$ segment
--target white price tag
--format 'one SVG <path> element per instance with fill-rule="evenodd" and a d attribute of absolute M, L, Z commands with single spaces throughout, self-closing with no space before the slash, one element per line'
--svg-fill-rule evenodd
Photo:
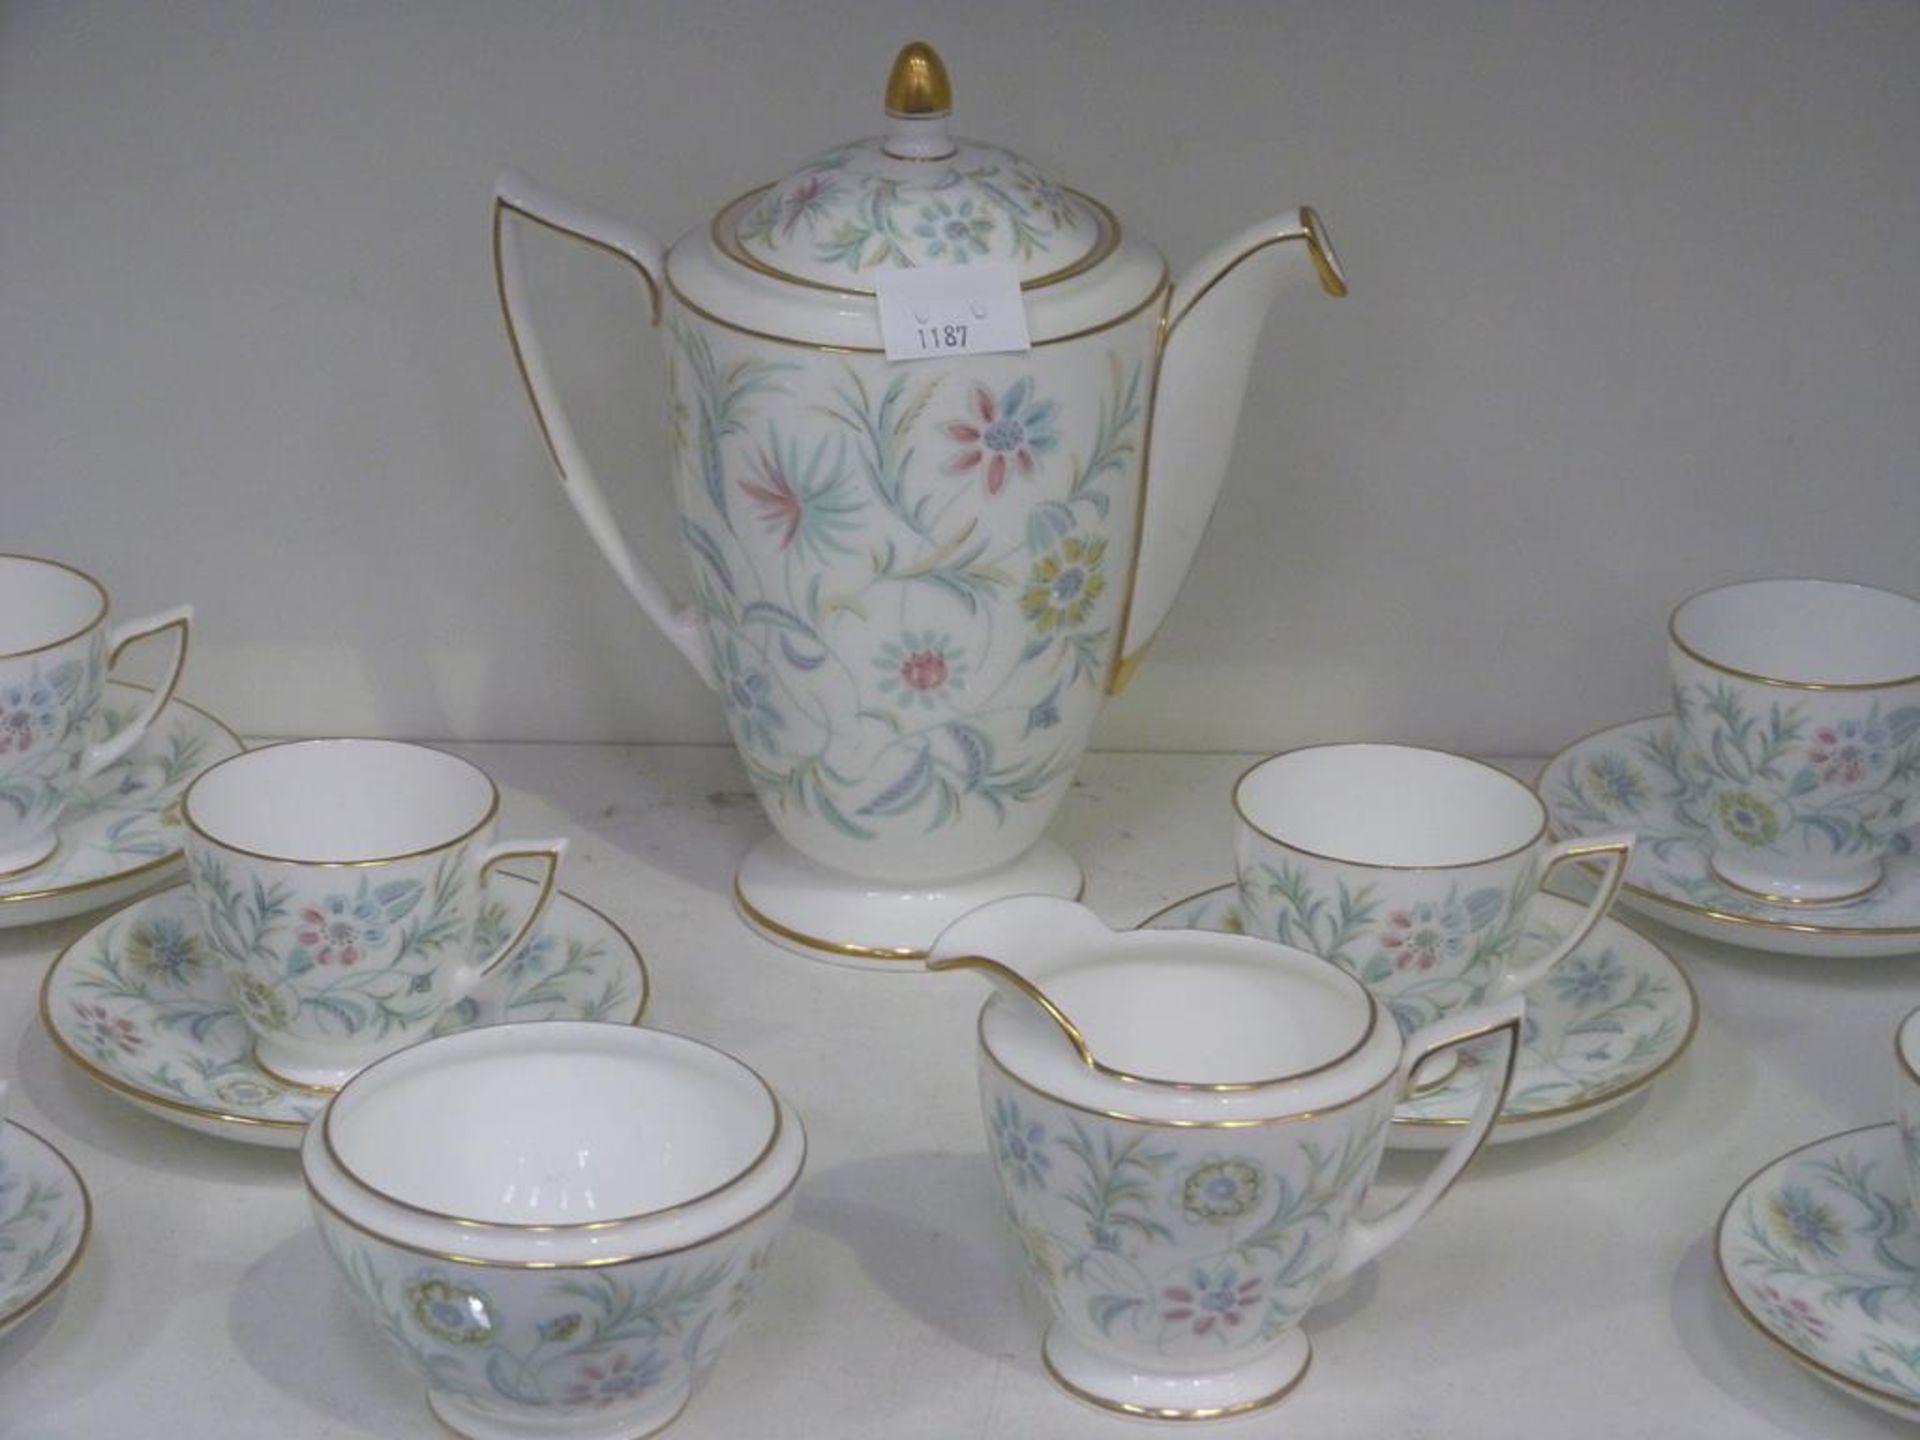
<path fill-rule="evenodd" d="M 1017 268 L 1006 261 L 879 271 L 875 278 L 885 354 L 892 360 L 922 359 L 945 355 L 1028 351 L 1031 346 Z"/>

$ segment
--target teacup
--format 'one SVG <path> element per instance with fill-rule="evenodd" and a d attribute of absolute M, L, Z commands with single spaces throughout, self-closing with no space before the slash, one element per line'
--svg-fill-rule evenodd
<path fill-rule="evenodd" d="M 363 1313 L 426 1384 L 432 1411 L 459 1436 L 595 1440 L 653 1434 L 677 1415 L 715 1362 L 765 1274 L 805 1161 L 801 1120 L 749 1067 L 711 1046 L 666 1032 L 598 1022 L 550 1021 L 506 1025 L 431 1039 L 368 1067 L 341 1089 L 303 1137 L 302 1170 L 322 1240 Z"/>
<path fill-rule="evenodd" d="M 1907 1015 L 1897 1030 L 1895 1047 L 1899 1076 L 1899 1125 L 1906 1170 L 1906 1181 L 1910 1204 L 1916 1217 L 1920 1217 L 1920 1008 Z"/>
<path fill-rule="evenodd" d="M 331 1089 L 372 1061 L 425 1036 L 439 1017 L 525 942 L 554 894 L 564 839 L 493 842 L 499 795 L 489 776 L 464 759 L 427 747 L 392 740 L 296 740 L 241 753 L 209 768 L 188 788 L 183 805 L 189 878 L 207 933 L 254 1039 L 259 1065 L 294 1084 Z M 535 903 L 505 941 L 485 957 L 473 955 L 493 867 L 514 858 L 538 862 L 545 868 Z"/>
<path fill-rule="evenodd" d="M 1733 888 L 1781 905 L 1839 904 L 1861 897 L 1880 884 L 1886 858 L 1913 820 L 1912 803 L 1920 791 L 1920 600 L 1863 585 L 1814 579 L 1767 579 L 1735 583 L 1702 592 L 1679 604 L 1670 618 L 1668 650 L 1676 716 L 1690 772 L 1698 782 L 1697 817 L 1709 829 L 1713 875 Z"/>
<path fill-rule="evenodd" d="M 173 694 L 186 659 L 192 607 L 178 607 L 108 628 L 109 597 L 104 587 L 86 573 L 60 562 L 20 555 L 0 555 L 0 877 L 19 873 L 45 862 L 57 850 L 57 823 L 85 781 L 127 753 L 138 742 Z M 90 741 L 92 722 L 111 668 L 134 641 L 171 631 L 175 642 L 166 677 L 132 719 L 107 738 Z"/>
<path fill-rule="evenodd" d="M 1345 743 L 1304 747 L 1261 760 L 1241 776 L 1234 789 L 1236 871 L 1243 924 L 1249 934 L 1306 950 L 1345 968 L 1380 998 L 1405 1033 L 1459 1010 L 1519 993 L 1542 978 L 1579 946 L 1606 913 L 1624 876 L 1633 837 L 1620 833 L 1548 843 L 1546 810 L 1531 788 L 1488 764 L 1444 751 L 1392 744 Z M 1567 934 L 1523 963 L 1518 953 L 1531 901 L 1549 871 L 1572 860 L 1608 862 L 1593 896 Z"/>
<path fill-rule="evenodd" d="M 1114 933 L 1075 902 L 1032 896 L 997 901 L 967 914 L 937 938 L 929 969 L 980 971 L 1000 987 L 980 1011 L 977 1034 L 981 1096 L 989 1150 L 1015 1237 L 1054 1314 L 1042 1349 L 1047 1372 L 1066 1390 L 1107 1409 L 1147 1418 L 1197 1420 L 1242 1415 L 1283 1399 L 1305 1374 L 1312 1348 L 1301 1324 L 1327 1286 L 1375 1258 L 1420 1221 L 1482 1145 L 1509 1089 L 1524 1009 L 1522 996 L 1455 1014 L 1404 1039 L 1363 985 L 1311 954 L 1239 935 L 1166 929 Z M 1471 1117 L 1413 1191 L 1382 1213 L 1361 1213 L 1394 1115 L 1416 1069 L 1455 1047 L 1501 1037 Z"/>

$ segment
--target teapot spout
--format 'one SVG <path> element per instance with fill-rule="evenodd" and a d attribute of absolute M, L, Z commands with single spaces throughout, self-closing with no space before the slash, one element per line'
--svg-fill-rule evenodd
<path fill-rule="evenodd" d="M 1344 296 L 1348 287 L 1317 214 L 1307 206 L 1249 227 L 1201 259 L 1176 284 L 1162 322 L 1143 479 L 1138 541 L 1127 602 L 1107 691 L 1116 695 L 1125 687 L 1175 599 L 1211 515 L 1225 475 L 1255 346 L 1269 305 L 1284 281 L 1314 273 L 1327 295 Z"/>

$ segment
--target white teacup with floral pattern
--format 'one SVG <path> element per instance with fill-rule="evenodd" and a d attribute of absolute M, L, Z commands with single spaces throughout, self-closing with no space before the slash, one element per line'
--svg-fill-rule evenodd
<path fill-rule="evenodd" d="M 209 768 L 184 797 L 189 877 L 205 929 L 254 1037 L 260 1066 L 298 1085 L 335 1087 L 368 1063 L 425 1036 L 439 1016 L 518 949 L 542 916 L 554 891 L 565 839 L 493 842 L 499 793 L 487 774 L 463 759 L 428 747 L 385 740 L 335 739 L 286 742 L 243 753 Z M 491 869 L 516 858 L 544 866 L 538 895 L 517 928 L 487 956 L 472 954 Z"/>
<path fill-rule="evenodd" d="M 1608 910 L 1624 875 L 1633 837 L 1621 833 L 1548 844 L 1546 808 L 1526 785 L 1490 765 L 1448 752 L 1405 745 L 1348 743 L 1303 747 L 1259 762 L 1242 775 L 1234 790 L 1236 871 L 1244 926 L 1250 934 L 1309 951 L 1339 965 L 1369 987 L 1407 1033 L 1460 1009 L 1522 992 L 1578 948 Z M 1532 899 L 1547 873 L 1568 860 L 1605 860 L 1607 869 L 1591 901 L 1559 944 L 1521 964 L 1517 952 Z"/>
<path fill-rule="evenodd" d="M 1863 585 L 1813 579 L 1765 579 L 1720 586 L 1686 599 L 1671 615 L 1668 648 L 1675 713 L 1693 773 L 1703 786 L 1699 817 L 1711 832 L 1711 869 L 1721 882 L 1774 904 L 1840 904 L 1862 897 L 1880 884 L 1887 855 L 1903 843 L 1920 787 L 1920 600 Z"/>
<path fill-rule="evenodd" d="M 303 1138 L 302 1169 L 322 1239 L 362 1312 L 425 1383 L 433 1412 L 456 1434 L 475 1440 L 615 1440 L 655 1434 L 675 1417 L 712 1368 L 765 1275 L 804 1164 L 806 1143 L 800 1119 L 752 1069 L 714 1047 L 662 1031 L 596 1022 L 548 1021 L 505 1025 L 432 1039 L 367 1068 L 338 1093 Z"/>
<path fill-rule="evenodd" d="M 57 821 L 84 782 L 135 746 L 171 697 L 186 657 L 192 607 L 181 606 L 108 628 L 109 597 L 103 586 L 85 573 L 60 562 L 21 555 L 0 555 L 0 876 L 16 874 L 46 862 L 58 848 Z M 134 641 L 169 632 L 175 643 L 165 680 L 131 721 L 105 740 L 90 741 L 91 724 L 111 667 Z"/>
<path fill-rule="evenodd" d="M 1000 987 L 979 1015 L 979 1071 L 989 1148 L 1014 1234 L 1055 1315 L 1043 1347 L 1047 1372 L 1069 1392 L 1116 1412 L 1161 1419 L 1212 1419 L 1244 1414 L 1281 1400 L 1303 1376 L 1312 1348 L 1300 1324 L 1327 1284 L 1367 1263 L 1411 1229 L 1479 1149 L 1508 1092 L 1524 1006 L 1521 997 L 1455 1015 L 1406 1039 L 1362 984 L 1306 952 L 1228 933 L 1170 930 L 1111 931 L 1081 905 L 1042 897 L 1015 897 L 974 910 L 940 935 L 929 969 L 979 969 Z M 1359 1213 L 1384 1147 L 1393 1110 L 1419 1064 L 1455 1046 L 1500 1035 L 1503 1047 L 1471 1115 L 1437 1165 L 1403 1201 L 1374 1218 Z"/>

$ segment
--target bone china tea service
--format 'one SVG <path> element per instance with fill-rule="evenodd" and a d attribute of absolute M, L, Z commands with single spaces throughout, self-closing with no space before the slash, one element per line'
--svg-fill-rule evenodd
<path fill-rule="evenodd" d="M 887 132 L 833 148 L 786 177 L 748 192 L 669 247 L 507 173 L 495 188 L 494 237 L 499 294 L 518 365 L 567 495 L 634 598 L 720 698 L 741 757 L 775 834 L 745 858 L 735 881 L 740 912 L 777 944 L 850 963 L 919 959 L 943 924 L 983 901 L 1015 893 L 1079 894 L 1080 867 L 1042 834 L 1067 791 L 1104 697 L 1122 685 L 1172 604 L 1220 488 L 1263 315 L 1282 281 L 1307 276 L 1337 296 L 1346 286 L 1314 212 L 1292 209 L 1246 228 L 1173 281 L 1163 257 L 1107 209 L 1010 151 L 950 134 L 951 88 L 937 55 L 919 43 L 901 52 L 886 90 Z M 672 476 L 694 598 L 678 602 L 623 538 L 556 392 L 527 312 L 517 220 L 582 240 L 633 265 L 643 280 L 667 354 Z M 970 290 L 965 303 L 1023 310 L 1030 349 L 893 362 L 882 350 L 881 308 L 890 276 L 934 270 L 963 285 L 988 270 L 1008 287 L 997 300 Z"/>
<path fill-rule="evenodd" d="M 461 758 L 423 746 L 380 740 L 343 739 L 287 742 L 243 753 L 202 773 L 185 795 L 189 876 L 205 936 L 216 953 L 254 1040 L 255 1058 L 268 1075 L 299 1085 L 333 1087 L 367 1063 L 425 1036 L 440 1016 L 522 946 L 553 896 L 565 839 L 495 842 L 498 790 L 484 772 Z M 507 860 L 533 861 L 544 867 L 540 893 L 515 930 L 482 955 L 475 944 L 492 869 Z"/>
<path fill-rule="evenodd" d="M 83 572 L 60 562 L 19 555 L 0 555 L 0 877 L 18 877 L 52 859 L 58 844 L 57 824 L 86 781 L 136 747 L 171 698 L 186 657 L 191 607 L 182 606 L 108 628 L 109 599 L 104 586 Z M 173 645 L 165 682 L 109 736 L 95 739 L 91 727 L 111 669 L 125 649 L 140 639 L 170 633 Z"/>
<path fill-rule="evenodd" d="M 484 1440 L 532 1435 L 587 1440 L 650 1434 L 672 1420 L 713 1365 L 753 1295 L 788 1217 L 807 1148 L 800 1120 L 749 1067 L 711 1047 L 664 1031 L 554 1020 L 438 1037 L 376 1063 L 347 1083 L 305 1135 L 300 1162 L 322 1239 L 359 1308 L 427 1385 L 433 1411 L 458 1434 Z"/>
<path fill-rule="evenodd" d="M 1624 874 L 1632 837 L 1619 833 L 1548 844 L 1546 810 L 1529 787 L 1487 764 L 1444 752 L 1408 746 L 1358 743 L 1311 746 L 1274 756 L 1250 768 L 1234 787 L 1234 848 L 1242 920 L 1250 933 L 1307 950 L 1343 967 L 1378 995 L 1405 1032 L 1488 998 L 1519 994 L 1574 952 L 1602 919 Z M 1605 879 L 1578 920 L 1555 945 L 1521 963 L 1516 952 L 1530 903 L 1546 873 L 1575 858 L 1608 861 Z"/>
<path fill-rule="evenodd" d="M 1165 1419 L 1221 1418 L 1278 1402 L 1304 1375 L 1311 1349 L 1300 1323 L 1327 1284 L 1364 1264 L 1411 1229 L 1483 1144 L 1507 1094 L 1523 1011 L 1519 998 L 1458 1012 L 1405 1038 L 1364 986 L 1314 955 L 1242 936 L 1195 931 L 1111 931 L 1083 906 L 1047 897 L 1016 897 L 976 910 L 939 936 L 929 968 L 980 971 L 999 986 L 979 1016 L 979 1073 L 989 1146 L 1012 1224 L 1054 1316 L 1043 1349 L 1051 1377 L 1080 1398 L 1123 1413 Z M 1436 1053 L 1499 1033 L 1498 1074 L 1440 1160 L 1409 1196 L 1378 1218 L 1359 1215 L 1395 1109 L 1416 1067 Z"/>
<path fill-rule="evenodd" d="M 1920 601 L 1837 581 L 1753 581 L 1699 593 L 1672 613 L 1674 713 L 1592 736 L 1550 762 L 1535 791 L 1480 761 L 1403 744 L 1327 743 L 1265 758 L 1234 785 L 1234 881 L 1117 933 L 1079 903 L 1080 865 L 1046 836 L 1106 696 L 1121 690 L 1169 610 L 1219 492 L 1263 315 L 1286 280 L 1346 286 L 1314 211 L 1288 210 L 1232 237 L 1181 276 L 1105 207 L 1010 151 L 950 134 L 951 88 L 937 55 L 919 43 L 900 52 L 886 90 L 886 127 L 739 197 L 670 247 L 504 173 L 493 190 L 494 278 L 512 355 L 565 493 L 636 602 L 715 693 L 772 832 L 739 862 L 729 899 L 762 938 L 816 959 L 989 980 L 973 1038 L 986 1153 L 1025 1270 L 1050 1307 L 1040 1366 L 1069 1395 L 1121 1416 L 1194 1421 L 1248 1415 L 1289 1395 L 1308 1370 L 1315 1305 L 1416 1226 L 1490 1139 L 1542 1136 L 1621 1104 L 1674 1065 L 1700 1013 L 1680 966 L 1607 914 L 1616 896 L 1702 934 L 1816 956 L 1920 950 L 1920 874 L 1905 827 L 1920 774 Z M 135 1106 L 205 1134 L 297 1150 L 314 1226 L 358 1315 L 423 1382 L 434 1416 L 470 1440 L 624 1440 L 669 1426 L 711 1372 L 769 1268 L 808 1158 L 801 1118 L 752 1067 L 702 1040 L 641 1027 L 648 972 L 620 927 L 557 888 L 565 840 L 497 841 L 498 789 L 479 767 L 428 746 L 374 739 L 293 740 L 253 749 L 173 695 L 188 645 L 185 607 L 108 629 L 106 591 L 65 564 L 0 555 L 0 926 L 132 900 L 66 944 L 41 983 L 41 1021 L 64 1055 Z M 1899 1029 L 1900 1119 L 1788 1153 L 1729 1201 L 1715 1249 L 1735 1305 L 1798 1361 L 1859 1396 L 1920 1419 L 1920 1010 Z M 583 241 L 638 271 L 666 352 L 671 476 L 690 593 L 677 598 L 630 547 L 566 415 L 529 316 L 520 245 L 529 227 Z M 49 1299 L 79 1264 L 93 1219 L 85 1184 L 54 1147 L 0 1115 L 0 1332 Z M 166 683 L 151 692 L 108 677 L 127 644 L 172 634 Z M 1401 1199 L 1370 1194 L 1389 1138 L 1438 1152 Z M 1592 883 L 1578 900 L 1540 888 L 1568 860 Z M 903 313 L 941 344 L 902 362 Z M 139 899 L 185 854 L 186 883 Z"/>

